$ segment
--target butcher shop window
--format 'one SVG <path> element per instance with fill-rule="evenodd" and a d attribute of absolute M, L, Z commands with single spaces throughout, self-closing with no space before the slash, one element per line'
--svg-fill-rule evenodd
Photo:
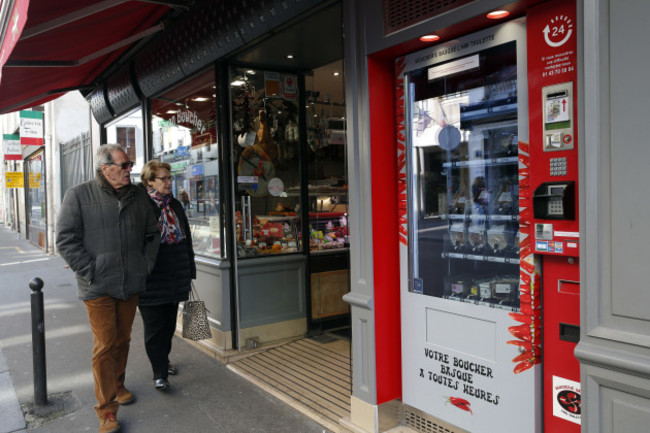
<path fill-rule="evenodd" d="M 191 226 L 194 249 L 196 254 L 215 258 L 222 258 L 223 225 L 221 221 L 222 207 L 219 198 L 220 175 L 218 159 L 215 72 L 213 68 L 209 68 L 161 95 L 151 99 L 151 122 L 153 157 L 171 165 L 172 185 L 172 194 L 183 204 Z"/>
<path fill-rule="evenodd" d="M 235 178 L 235 220 L 238 258 L 302 252 L 301 192 L 299 115 L 298 98 L 299 86 L 296 74 L 232 67 L 230 85 L 232 121 L 232 149 Z"/>

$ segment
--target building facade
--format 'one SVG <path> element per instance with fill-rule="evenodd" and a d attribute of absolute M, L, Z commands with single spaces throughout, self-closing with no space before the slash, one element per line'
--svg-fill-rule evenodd
<path fill-rule="evenodd" d="M 174 195 L 185 200 L 197 252 L 197 288 L 210 309 L 214 338 L 197 346 L 227 361 L 248 351 L 332 329 L 351 329 L 352 389 L 349 417 L 340 418 L 340 431 L 382 432 L 401 424 L 418 431 L 638 432 L 647 424 L 650 355 L 643 250 L 649 239 L 641 217 L 647 201 L 642 190 L 628 188 L 648 176 L 644 127 L 646 46 L 641 42 L 650 6 L 640 0 L 538 0 L 534 1 L 470 0 L 443 2 L 348 0 L 344 1 L 248 2 L 246 8 L 214 2 L 197 2 L 165 24 L 165 29 L 105 71 L 85 93 L 93 118 L 74 135 L 50 130 L 71 117 L 61 107 L 46 108 L 44 156 L 24 149 L 21 162 L 5 162 L 5 170 L 46 177 L 45 191 L 3 190 L 5 224 L 45 248 L 51 248 L 54 216 L 64 190 L 90 175 L 66 168 L 88 165 L 88 150 L 105 141 L 124 144 L 137 170 L 152 157 L 171 163 Z M 3 134 L 16 132 L 15 121 L 3 124 Z M 36 218 L 43 195 L 46 220 Z M 494 11 L 507 11 L 508 16 L 487 17 Z"/>

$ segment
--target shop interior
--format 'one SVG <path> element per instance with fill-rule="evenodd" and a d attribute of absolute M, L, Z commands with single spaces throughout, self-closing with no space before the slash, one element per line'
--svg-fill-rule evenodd
<path fill-rule="evenodd" d="M 173 177 L 173 194 L 183 202 L 189 216 L 196 253 L 200 257 L 218 260 L 236 255 L 238 260 L 305 253 L 308 261 L 306 308 L 309 334 L 332 330 L 346 335 L 349 331 L 349 306 L 340 299 L 349 289 L 347 170 L 346 161 L 345 117 L 341 14 L 341 5 L 337 2 L 327 4 L 310 14 L 264 36 L 253 46 L 236 53 L 227 60 L 228 103 L 219 104 L 219 80 L 224 81 L 215 68 L 210 68 L 151 100 L 151 123 L 153 156 L 171 164 Z M 227 251 L 230 231 L 226 230 L 233 205 L 234 255 Z M 227 114 L 229 125 L 222 127 L 218 106 Z M 217 144 L 221 133 L 228 150 L 220 152 Z M 234 196 L 227 190 L 232 181 Z"/>

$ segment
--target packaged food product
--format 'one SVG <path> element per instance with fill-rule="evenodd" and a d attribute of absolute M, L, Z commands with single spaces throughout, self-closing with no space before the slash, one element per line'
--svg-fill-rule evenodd
<path fill-rule="evenodd" d="M 466 234 L 465 227 L 464 223 L 460 222 L 456 222 L 451 225 L 449 230 L 450 238 L 451 242 L 454 248 L 458 249 L 464 247 L 466 242 Z"/>
<path fill-rule="evenodd" d="M 480 298 L 485 299 L 483 300 L 490 299 L 492 296 L 492 286 L 490 281 L 480 281 L 482 282 L 478 282 L 479 294 Z"/>
<path fill-rule="evenodd" d="M 492 282 L 492 295 L 493 297 L 502 301 L 513 301 L 518 294 L 519 278 L 512 276 L 508 276 L 501 278 L 497 279 Z"/>
<path fill-rule="evenodd" d="M 504 250 L 507 246 L 508 242 L 506 232 L 505 224 L 499 224 L 493 225 L 487 231 L 487 243 L 492 249 L 493 253 L 498 253 Z"/>
<path fill-rule="evenodd" d="M 463 275 L 452 275 L 445 278 L 445 288 L 444 292 L 445 297 L 453 299 L 454 298 L 464 298 L 469 295 L 470 292 L 471 280 L 466 279 Z"/>
<path fill-rule="evenodd" d="M 469 244 L 471 245 L 473 252 L 477 253 L 483 250 L 486 244 L 486 235 L 484 227 L 481 223 L 481 225 L 475 224 L 477 225 L 471 225 L 468 229 L 468 236 Z"/>

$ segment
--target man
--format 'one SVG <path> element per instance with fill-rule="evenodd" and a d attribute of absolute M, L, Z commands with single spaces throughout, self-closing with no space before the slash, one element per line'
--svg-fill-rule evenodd
<path fill-rule="evenodd" d="M 125 374 L 132 326 L 140 293 L 144 292 L 147 276 L 153 269 L 160 242 L 159 226 L 153 215 L 147 194 L 140 188 L 131 184 L 130 174 L 133 164 L 122 147 L 116 144 L 105 144 L 98 149 L 95 160 L 96 178 L 66 191 L 57 222 L 57 236 L 56 245 L 61 256 L 75 273 L 79 298 L 84 301 L 94 338 L 92 365 L 97 403 L 95 408 L 100 424 L 99 433 L 114 433 L 121 429 L 115 417 L 120 404 L 128 404 L 134 401 L 133 394 L 124 387 Z"/>

